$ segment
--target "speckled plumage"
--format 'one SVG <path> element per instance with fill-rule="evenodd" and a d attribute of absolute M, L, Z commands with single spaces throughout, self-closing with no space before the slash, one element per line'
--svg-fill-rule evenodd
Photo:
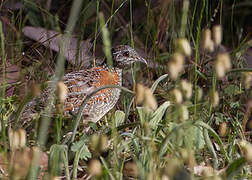
<path fill-rule="evenodd" d="M 126 66 L 138 61 L 146 63 L 144 59 L 138 55 L 136 51 L 129 46 L 125 46 L 121 45 L 116 47 L 112 49 L 112 55 L 114 66 L 115 67 L 110 69 L 106 66 L 98 67 L 94 67 L 89 69 L 72 72 L 65 74 L 63 78 L 63 83 L 67 86 L 68 90 L 68 94 L 63 106 L 63 111 L 64 115 L 68 116 L 70 114 L 77 114 L 79 108 L 88 94 L 89 94 L 99 87 L 107 85 L 115 85 L 122 86 L 122 69 Z M 106 113 L 114 107 L 118 100 L 120 96 L 120 89 L 116 88 L 108 88 L 97 92 L 93 97 L 88 101 L 83 110 L 83 115 L 86 122 L 91 121 L 96 122 L 102 118 Z M 21 119 L 31 119 L 33 112 L 36 112 L 35 108 L 36 102 L 32 100 L 26 107 L 23 114 L 22 113 Z M 43 105 L 46 100 L 47 94 L 50 90 L 46 90 L 42 95 L 39 103 Z"/>
<path fill-rule="evenodd" d="M 64 114 L 67 115 L 71 112 L 71 113 L 76 114 L 78 111 L 86 96 L 96 89 L 96 88 L 101 87 L 107 85 L 116 85 L 121 86 L 122 84 L 121 73 L 122 69 L 114 68 L 109 70 L 105 67 L 95 67 L 90 69 L 76 72 L 69 73 L 65 75 L 63 81 L 68 88 L 68 96 L 64 104 Z M 85 116 L 85 120 L 95 122 L 102 118 L 110 109 L 112 109 L 118 100 L 120 95 L 120 89 L 110 88 L 99 91 L 94 95 L 91 98 L 87 103 L 83 111 L 83 116 Z"/>

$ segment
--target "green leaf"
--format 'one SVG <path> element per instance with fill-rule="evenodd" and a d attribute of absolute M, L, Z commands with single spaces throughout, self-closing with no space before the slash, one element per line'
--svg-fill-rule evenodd
<path fill-rule="evenodd" d="M 167 109 L 170 105 L 170 103 L 171 102 L 167 101 L 165 102 L 152 114 L 150 122 L 150 126 L 155 129 L 158 127 L 158 123 L 162 120 L 162 118 L 164 115 Z"/>
<path fill-rule="evenodd" d="M 158 84 L 163 80 L 168 77 L 168 74 L 163 74 L 165 75 L 160 76 L 153 84 L 151 88 L 152 93 L 154 93 L 155 90 Z"/>
<path fill-rule="evenodd" d="M 213 136 L 217 143 L 220 147 L 223 154 L 228 161 L 230 161 L 230 157 L 229 159 L 227 152 L 224 147 L 224 145 L 222 141 L 216 132 L 207 124 L 201 121 L 197 121 L 193 124 L 196 126 L 200 126 L 207 129 L 212 136 Z"/>
<path fill-rule="evenodd" d="M 230 164 L 226 171 L 227 179 L 229 179 L 227 180 L 232 179 L 233 176 L 240 172 L 241 168 L 245 165 L 246 165 L 246 161 L 247 162 L 245 158 L 244 157 L 240 157 L 242 158 L 237 159 Z"/>
<path fill-rule="evenodd" d="M 144 107 L 136 107 L 139 117 L 141 123 L 143 123 L 145 120 L 146 110 L 145 112 Z"/>
<path fill-rule="evenodd" d="M 187 147 L 198 149 L 200 149 L 204 148 L 205 144 L 205 142 L 202 129 L 201 127 L 193 126 L 194 125 L 189 125 L 187 129 L 187 127 L 183 129 L 184 133 L 183 140 L 185 145 L 186 143 L 187 145 Z M 190 134 L 190 136 L 187 135 Z M 187 144 L 190 143 L 192 144 Z"/>
<path fill-rule="evenodd" d="M 62 167 L 61 164 L 63 162 L 64 156 L 67 151 L 67 146 L 63 145 L 59 145 L 55 144 L 50 147 L 49 160 L 48 159 L 49 168 L 48 168 L 51 175 L 57 176 L 61 174 Z"/>
<path fill-rule="evenodd" d="M 195 141 L 195 143 L 196 149 L 200 149 L 204 148 L 205 144 L 205 142 L 202 129 L 201 127 L 196 127 L 195 138 L 196 136 Z"/>
<path fill-rule="evenodd" d="M 224 89 L 224 93 L 231 97 L 236 96 L 234 95 L 238 95 L 242 93 L 237 85 L 231 84 L 233 85 L 231 85 Z"/>
<path fill-rule="evenodd" d="M 230 107 L 233 108 L 239 108 L 240 107 L 240 103 L 238 101 L 236 102 L 230 102 Z"/>
<path fill-rule="evenodd" d="M 82 21 L 83 22 L 85 22 L 92 16 L 96 13 L 96 1 L 90 1 L 80 13 L 80 17 L 83 18 Z"/>
<path fill-rule="evenodd" d="M 170 103 L 171 102 L 167 101 L 163 103 L 154 113 L 146 110 L 144 107 L 137 107 L 137 111 L 139 115 L 140 121 L 142 123 L 146 121 L 147 120 L 149 120 L 150 127 L 153 127 L 151 128 L 156 129 L 158 127 L 158 123 L 162 120 L 162 118 L 164 115 L 167 109 L 170 105 Z"/>
<path fill-rule="evenodd" d="M 42 19 L 43 19 L 40 13 L 41 10 L 39 9 L 38 5 L 31 0 L 24 0 L 24 6 L 27 11 L 27 16 L 32 26 L 38 27 L 43 25 L 43 23 Z"/>
<path fill-rule="evenodd" d="M 187 121 L 186 121 L 180 124 L 176 125 L 176 123 L 171 123 L 174 125 L 170 132 L 167 134 L 165 138 L 162 142 L 160 148 L 158 152 L 159 156 L 161 157 L 167 152 L 168 146 L 169 145 L 172 138 L 173 136 L 174 138 L 173 134 L 177 134 L 175 133 L 179 131 L 179 130 L 183 130 L 185 127 L 192 126 L 190 125 L 194 122 L 190 120 L 189 120 Z"/>
<path fill-rule="evenodd" d="M 213 157 L 214 164 L 214 168 L 217 169 L 219 164 L 219 162 L 217 156 L 217 155 L 214 148 L 211 140 L 208 133 L 208 130 L 205 128 L 203 131 L 204 136 L 206 144 L 207 144 L 207 146 Z"/>
<path fill-rule="evenodd" d="M 88 158 L 91 158 L 92 156 L 87 146 L 84 144 L 81 149 L 80 152 L 79 158 L 81 159 L 88 160 Z"/>
<path fill-rule="evenodd" d="M 86 145 L 87 141 L 88 143 L 88 137 L 84 134 L 80 139 L 80 140 L 74 143 L 73 144 L 71 147 L 71 151 L 76 152 L 77 152 L 78 156 L 79 156 L 78 158 L 86 160 L 89 158 L 91 158 L 91 154 L 87 146 Z"/>
<path fill-rule="evenodd" d="M 116 127 L 118 127 L 118 126 L 122 125 L 125 119 L 125 113 L 122 111 L 118 110 L 114 113 L 115 123 Z"/>
<path fill-rule="evenodd" d="M 81 149 L 81 148 L 84 144 L 88 142 L 88 137 L 84 134 L 80 139 L 80 140 L 72 144 L 71 149 L 71 151 L 76 152 L 80 149 Z"/>

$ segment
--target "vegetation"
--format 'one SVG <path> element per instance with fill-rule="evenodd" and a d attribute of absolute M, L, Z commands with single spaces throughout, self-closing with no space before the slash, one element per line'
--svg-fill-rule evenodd
<path fill-rule="evenodd" d="M 247 54 L 252 47 L 251 30 L 251 2 L 247 0 L 239 1 L 224 0 L 213 1 L 207 0 L 197 1 L 182 0 L 138 1 L 129 0 L 57 1 L 40 1 L 24 0 L 20 2 L 10 1 L 1 1 L 0 6 L 1 75 L 0 114 L 1 125 L 0 148 L 0 178 L 19 179 L 34 179 L 38 177 L 42 179 L 207 179 L 251 179 L 252 147 L 251 135 L 252 129 L 251 109 L 252 101 L 252 67 L 248 68 L 249 59 Z M 122 87 L 112 87 L 122 89 L 121 102 L 97 124 L 91 123 L 88 132 L 84 130 L 81 113 L 66 118 L 62 111 L 62 104 L 66 95 L 65 87 L 60 80 L 65 72 L 78 70 L 90 60 L 90 65 L 99 65 L 99 59 L 104 53 L 108 64 L 112 66 L 110 48 L 119 44 L 129 44 L 148 60 L 148 67 L 135 66 L 128 70 L 132 76 L 125 76 L 127 83 Z M 20 116 L 25 106 L 33 99 L 40 96 L 49 80 L 53 81 L 47 104 L 42 113 L 34 113 L 33 121 L 20 122 Z M 42 31 L 38 27 L 55 31 L 61 48 L 49 44 L 51 37 L 43 41 L 35 33 Z M 65 63 L 68 40 L 74 38 L 78 41 L 75 52 Z M 27 34 L 27 26 L 32 26 L 36 31 Z M 82 62 L 78 61 L 82 51 L 86 52 Z M 53 103 L 57 105 L 56 112 L 52 112 Z"/>

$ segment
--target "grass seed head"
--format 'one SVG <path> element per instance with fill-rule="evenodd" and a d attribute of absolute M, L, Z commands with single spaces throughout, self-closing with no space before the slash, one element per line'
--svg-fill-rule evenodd
<path fill-rule="evenodd" d="M 156 110 L 158 106 L 158 105 L 154 96 L 151 90 L 152 89 L 146 88 L 145 91 L 144 104 L 146 108 L 152 110 Z"/>
<path fill-rule="evenodd" d="M 105 135 L 101 135 L 100 138 L 99 145 L 99 149 L 102 153 L 103 152 L 107 151 L 109 145 L 108 141 L 108 137 Z"/>
<path fill-rule="evenodd" d="M 19 136 L 17 132 L 12 130 L 13 129 L 9 129 L 8 132 L 10 147 L 11 151 L 15 151 L 19 146 Z"/>
<path fill-rule="evenodd" d="M 19 129 L 17 132 L 19 136 L 19 147 L 22 148 L 26 146 L 26 131 L 23 129 Z"/>
<path fill-rule="evenodd" d="M 52 180 L 60 180 L 60 177 L 56 176 L 55 176 L 50 179 Z"/>
<path fill-rule="evenodd" d="M 209 29 L 205 29 L 204 31 L 203 29 L 202 35 L 202 39 L 201 43 L 204 50 L 206 50 L 210 52 L 213 52 L 214 50 L 214 43 L 212 39 L 211 38 L 211 30 Z"/>
<path fill-rule="evenodd" d="M 179 106 L 180 110 L 179 113 L 180 113 L 179 117 L 181 118 L 179 119 L 181 122 L 185 122 L 184 121 L 189 119 L 189 112 L 186 106 L 185 105 L 181 105 Z"/>
<path fill-rule="evenodd" d="M 192 84 L 186 80 L 182 80 L 180 84 L 181 89 L 184 95 L 187 99 L 190 99 L 192 95 Z"/>
<path fill-rule="evenodd" d="M 219 95 L 217 91 L 213 92 L 212 92 L 210 96 L 212 96 L 210 98 L 212 106 L 215 107 L 217 107 L 219 103 Z"/>
<path fill-rule="evenodd" d="M 228 128 L 227 124 L 228 123 L 224 122 L 220 124 L 219 129 L 219 135 L 222 137 L 226 136 Z"/>
<path fill-rule="evenodd" d="M 244 85 L 246 90 L 249 90 L 252 85 L 252 74 L 248 73 L 249 72 L 244 72 L 243 75 L 243 79 L 242 77 L 243 83 Z"/>
<path fill-rule="evenodd" d="M 202 88 L 198 87 L 197 90 L 196 94 L 197 96 L 197 101 L 201 101 L 201 100 L 203 96 L 203 92 Z"/>
<path fill-rule="evenodd" d="M 219 53 L 216 58 L 217 63 L 218 62 L 221 62 L 222 63 L 224 67 L 226 72 L 228 72 L 232 67 L 232 66 L 229 54 L 227 53 Z"/>
<path fill-rule="evenodd" d="M 172 79 L 174 80 L 177 79 L 178 76 L 181 71 L 183 71 L 184 67 L 184 61 L 185 57 L 180 53 L 174 53 L 174 55 L 173 55 L 171 60 L 168 64 L 168 71 L 171 78 Z"/>
<path fill-rule="evenodd" d="M 10 148 L 12 151 L 16 151 L 15 150 L 20 148 L 24 148 L 26 144 L 26 131 L 23 129 L 19 129 L 16 131 L 11 130 L 13 129 L 9 129 L 8 133 L 9 137 Z"/>
<path fill-rule="evenodd" d="M 34 82 L 31 86 L 32 96 L 35 97 L 39 97 L 41 94 L 41 89 L 39 84 L 35 83 Z"/>
<path fill-rule="evenodd" d="M 95 159 L 93 159 L 89 162 L 88 167 L 88 172 L 93 176 L 100 176 L 102 173 L 102 166 L 99 160 Z"/>
<path fill-rule="evenodd" d="M 172 57 L 172 60 L 180 69 L 179 68 L 180 72 L 182 70 L 184 66 L 184 62 L 185 60 L 184 61 L 185 57 L 180 53 L 174 53 Z"/>
<path fill-rule="evenodd" d="M 13 156 L 12 158 L 13 160 L 10 165 L 10 179 L 23 179 L 27 176 L 29 169 L 29 168 L 31 164 L 31 155 L 29 150 L 27 149 L 23 149 L 21 150 L 16 150 L 14 154 L 13 152 Z"/>
<path fill-rule="evenodd" d="M 123 172 L 124 176 L 128 177 L 132 177 L 137 178 L 139 175 L 139 170 L 137 164 L 134 162 L 126 162 L 124 167 Z"/>
<path fill-rule="evenodd" d="M 219 46 L 221 44 L 222 40 L 222 26 L 220 25 L 215 25 L 214 27 L 213 25 L 212 32 L 213 36 L 213 40 L 215 44 L 215 45 Z"/>
<path fill-rule="evenodd" d="M 165 170 L 165 174 L 170 178 L 173 179 L 176 173 L 181 169 L 182 165 L 182 161 L 176 158 L 172 158 L 168 160 Z"/>
<path fill-rule="evenodd" d="M 190 44 L 188 40 L 184 38 L 180 38 L 175 41 L 176 52 L 180 52 L 184 54 L 186 56 L 191 56 L 192 51 L 191 48 Z"/>
<path fill-rule="evenodd" d="M 182 103 L 183 99 L 183 97 L 181 91 L 179 89 L 175 88 L 176 89 L 173 89 L 171 93 L 172 93 L 172 95 L 174 102 L 178 104 Z"/>
<path fill-rule="evenodd" d="M 168 63 L 168 73 L 171 79 L 175 80 L 175 78 L 176 80 L 178 76 L 180 72 L 180 71 L 176 64 L 177 63 L 175 63 L 172 61 Z"/>
<path fill-rule="evenodd" d="M 166 175 L 162 175 L 161 180 L 170 180 L 168 176 Z"/>
<path fill-rule="evenodd" d="M 223 78 L 225 75 L 225 71 L 226 73 L 224 65 L 221 61 L 216 61 L 215 64 L 215 66 L 214 66 L 216 74 L 219 79 Z"/>
<path fill-rule="evenodd" d="M 68 93 L 68 89 L 66 85 L 61 81 L 59 81 L 57 85 L 58 95 L 59 102 L 62 104 L 64 103 L 67 97 Z"/>
<path fill-rule="evenodd" d="M 142 84 L 137 84 L 136 99 L 137 104 L 142 104 L 144 100 L 145 88 Z"/>
<path fill-rule="evenodd" d="M 90 143 L 90 149 L 94 152 L 99 154 L 100 153 L 105 152 L 108 148 L 108 137 L 105 135 L 99 135 L 95 134 L 91 136 Z"/>
<path fill-rule="evenodd" d="M 239 143 L 243 151 L 245 159 L 249 162 L 252 162 L 252 144 L 244 140 L 243 140 Z"/>

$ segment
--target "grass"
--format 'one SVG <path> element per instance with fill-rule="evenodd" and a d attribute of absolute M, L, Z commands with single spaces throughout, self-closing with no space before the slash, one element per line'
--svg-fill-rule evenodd
<path fill-rule="evenodd" d="M 72 5 L 68 2 L 45 5 L 26 0 L 23 5 L 24 9 L 3 10 L 6 4 L 1 4 L 0 26 L 1 48 L 1 93 L 0 106 L 1 120 L 0 155 L 1 178 L 18 179 L 33 179 L 37 177 L 47 179 L 174 179 L 251 179 L 252 146 L 251 141 L 251 95 L 252 69 L 246 66 L 246 52 L 251 46 L 251 37 L 246 31 L 246 17 L 252 16 L 238 1 L 221 1 L 212 2 L 208 0 L 198 1 L 136 1 L 85 1 L 75 0 Z M 63 32 L 63 36 L 66 40 L 76 35 L 79 41 L 89 39 L 93 48 L 89 47 L 92 53 L 91 64 L 96 65 L 95 54 L 103 46 L 108 65 L 112 65 L 110 49 L 111 45 L 129 44 L 134 48 L 143 48 L 149 62 L 148 70 L 138 66 L 131 67 L 132 76 L 126 80 L 134 79 L 132 85 L 125 87 L 109 86 L 96 89 L 99 91 L 105 88 L 118 88 L 122 90 L 121 99 L 117 106 L 98 123 L 89 123 L 90 129 L 88 133 L 83 133 L 82 115 L 81 110 L 95 92 L 87 96 L 76 116 L 64 117 L 56 91 L 58 84 L 65 72 L 73 71 L 80 68 L 65 62 L 63 55 L 68 41 L 61 42 L 61 50 L 58 56 L 49 49 L 22 36 L 22 28 L 27 25 L 38 26 Z M 32 122 L 20 122 L 20 116 L 25 105 L 39 94 L 47 79 L 54 83 L 48 83 L 52 90 L 42 113 L 36 114 Z M 220 23 L 224 33 L 222 43 L 214 45 L 214 49 L 203 48 L 202 32 L 207 28 L 211 30 Z M 7 62 L 20 68 L 16 85 L 9 84 Z M 32 79 L 36 84 L 37 90 L 33 88 L 23 92 L 26 83 Z M 218 59 L 218 54 L 229 53 L 228 59 Z M 9 87 L 15 87 L 15 91 L 10 96 L 6 93 Z M 53 110 L 56 102 L 57 109 L 52 117 Z M 212 35 L 210 45 L 215 42 Z M 181 54 L 180 60 L 175 54 Z M 232 68 L 228 67 L 231 60 Z"/>

